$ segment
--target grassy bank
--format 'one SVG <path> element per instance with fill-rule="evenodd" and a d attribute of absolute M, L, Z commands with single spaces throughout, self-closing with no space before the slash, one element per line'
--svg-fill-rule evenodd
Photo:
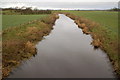
<path fill-rule="evenodd" d="M 17 25 L 18 24 L 22 24 L 20 23 L 24 21 L 19 20 L 19 19 L 21 16 L 20 14 L 18 19 L 18 16 L 18 14 L 16 19 L 18 22 L 14 28 L 12 25 L 12 27 L 6 28 L 4 29 L 2 34 L 3 40 L 2 47 L 3 45 L 3 49 L 2 53 L 3 51 L 2 58 L 3 56 L 2 64 L 3 62 L 2 67 L 3 77 L 7 77 L 11 71 L 13 67 L 14 68 L 17 67 L 22 61 L 30 58 L 30 57 L 35 55 L 36 54 L 36 50 L 35 45 L 38 41 L 42 40 L 42 37 L 45 35 L 49 34 L 55 21 L 57 17 L 56 14 L 50 14 L 52 15 L 48 15 L 47 17 L 42 18 L 40 17 L 42 16 L 38 17 L 39 16 L 35 17 L 39 20 L 34 20 L 27 23 L 21 25 Z M 29 16 L 25 17 L 25 19 L 28 18 L 28 17 Z M 29 19 L 25 20 L 27 21 Z M 4 27 L 4 24 L 3 25 Z"/>
<path fill-rule="evenodd" d="M 120 59 L 118 57 L 118 42 L 119 44 L 118 39 L 118 25 L 117 12 L 113 12 L 101 11 L 63 11 L 63 13 L 64 13 L 69 17 L 75 20 L 75 23 L 78 24 L 79 27 L 82 28 L 83 32 L 86 34 L 91 34 L 91 35 L 93 38 L 93 42 L 90 44 L 92 44 L 97 48 L 99 47 L 107 53 L 110 60 L 113 65 L 113 67 L 115 71 L 118 75 L 119 77 L 120 75 L 119 61 Z M 61 10 L 60 12 L 62 12 Z"/>

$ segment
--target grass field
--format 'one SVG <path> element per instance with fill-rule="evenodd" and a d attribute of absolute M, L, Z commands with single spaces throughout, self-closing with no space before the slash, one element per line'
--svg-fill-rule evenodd
<path fill-rule="evenodd" d="M 45 17 L 49 15 L 2 15 L 2 24 L 3 28 L 2 26 L 3 30 L 9 27 L 18 26 L 18 25 L 26 23 L 30 21 L 38 19 L 43 19 L 41 18 Z"/>
<path fill-rule="evenodd" d="M 2 11 L 2 14 L 13 15 L 20 15 L 20 13 L 16 12 L 13 10 L 14 11 L 7 10 L 6 11 Z"/>

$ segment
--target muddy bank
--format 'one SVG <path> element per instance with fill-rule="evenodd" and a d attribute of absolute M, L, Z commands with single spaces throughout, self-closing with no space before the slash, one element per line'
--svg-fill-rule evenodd
<path fill-rule="evenodd" d="M 119 63 L 118 52 L 118 48 L 117 43 L 118 45 L 117 41 L 113 41 L 109 38 L 111 37 L 105 36 L 108 35 L 107 30 L 106 31 L 103 27 L 102 29 L 100 24 L 95 22 L 82 17 L 79 17 L 75 15 L 68 13 L 62 13 L 64 14 L 74 20 L 74 21 L 78 26 L 78 27 L 82 29 L 83 33 L 88 34 L 90 34 L 92 36 L 93 40 L 91 43 L 93 46 L 94 44 L 95 49 L 97 48 L 101 48 L 102 50 L 106 52 L 110 60 L 112 65 L 113 65 L 114 70 L 116 73 L 119 78 L 120 76 L 120 72 Z M 111 41 L 110 40 L 112 41 L 109 43 L 105 43 L 105 39 L 107 42 L 107 40 Z M 110 50 L 111 47 L 108 46 L 112 46 L 112 50 L 111 48 Z M 98 31 L 95 31 L 96 30 Z"/>
<path fill-rule="evenodd" d="M 3 60 L 2 61 L 2 74 L 3 78 L 8 76 L 12 69 L 16 67 L 24 60 L 26 60 L 30 58 L 31 57 L 36 55 L 36 49 L 35 45 L 38 41 L 42 40 L 43 36 L 48 35 L 52 29 L 52 25 L 53 26 L 55 21 L 58 17 L 58 15 L 56 14 L 52 14 L 47 17 L 48 18 L 44 18 L 41 20 L 35 20 L 28 23 L 26 23 L 17 27 L 12 27 L 7 29 L 3 31 L 2 35 L 3 39 L 2 46 L 3 46 L 2 55 Z"/>

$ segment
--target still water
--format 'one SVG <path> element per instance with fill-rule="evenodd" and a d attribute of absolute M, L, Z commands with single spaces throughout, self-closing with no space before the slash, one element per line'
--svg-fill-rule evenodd
<path fill-rule="evenodd" d="M 107 56 L 103 51 L 99 49 L 95 50 L 93 46 L 91 45 L 92 39 L 90 35 L 87 35 L 83 34 L 82 30 L 75 24 L 73 20 L 66 16 L 62 14 L 59 14 L 59 19 L 57 19 L 54 26 L 53 26 L 54 28 L 48 36 L 44 36 L 44 39 L 37 44 L 36 46 L 38 51 L 36 56 L 25 62 L 23 62 L 21 66 L 13 70 L 11 76 L 10 74 L 9 78 L 114 78 L 115 76 L 111 65 L 109 60 Z"/>

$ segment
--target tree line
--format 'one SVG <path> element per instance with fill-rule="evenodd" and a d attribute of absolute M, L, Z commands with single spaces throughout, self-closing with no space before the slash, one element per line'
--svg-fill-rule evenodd
<path fill-rule="evenodd" d="M 113 7 L 115 8 L 110 9 L 110 11 L 120 11 L 120 8 L 119 8 Z"/>
<path fill-rule="evenodd" d="M 23 14 L 27 15 L 28 14 L 51 14 L 51 10 L 40 10 L 36 8 L 37 9 L 32 9 L 32 7 L 28 7 L 24 9 L 22 8 L 5 8 L 1 10 L 3 11 L 7 11 L 10 10 L 8 11 L 13 12 L 20 13 L 22 15 Z"/>

